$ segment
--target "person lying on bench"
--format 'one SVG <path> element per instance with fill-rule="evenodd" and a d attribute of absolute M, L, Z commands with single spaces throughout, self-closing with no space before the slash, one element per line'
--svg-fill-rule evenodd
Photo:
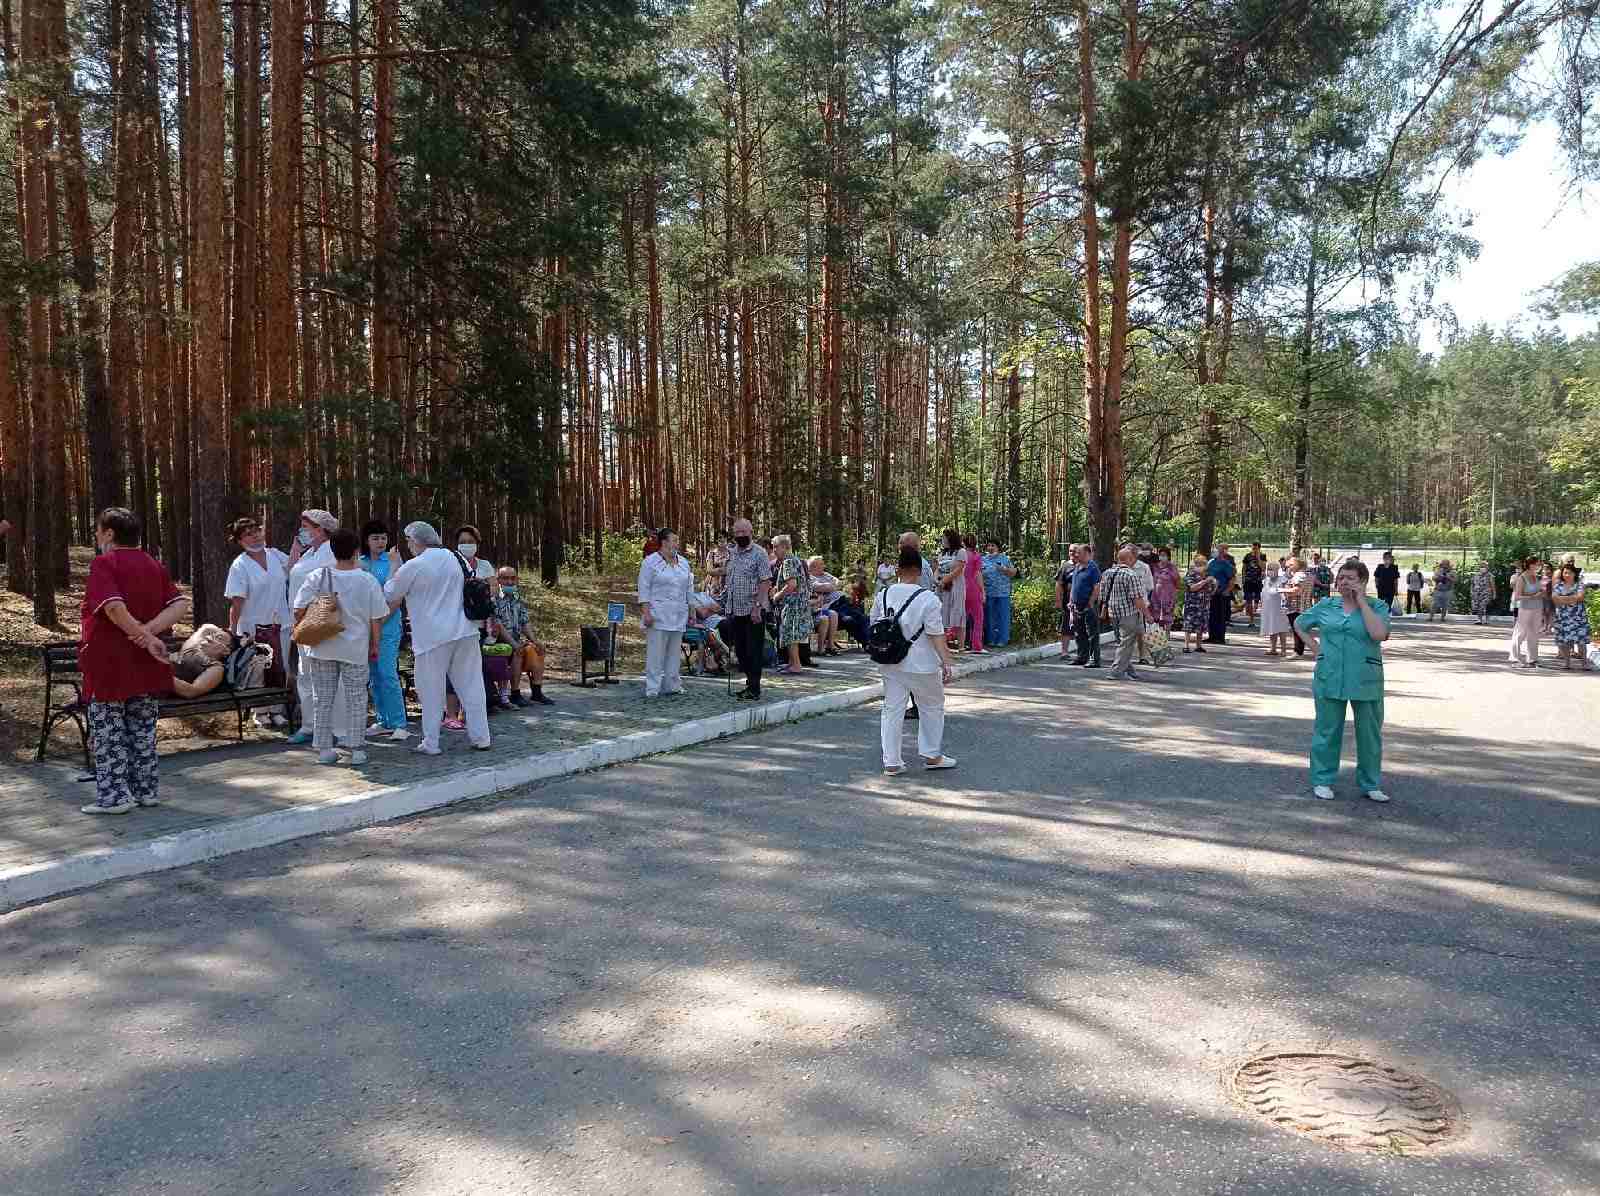
<path fill-rule="evenodd" d="M 171 658 L 174 676 L 173 691 L 180 698 L 198 698 L 225 687 L 227 660 L 235 648 L 234 639 L 225 629 L 213 624 L 204 624 L 197 629 Z M 261 688 L 272 659 L 271 652 L 265 645 L 256 645 L 256 650 L 240 670 L 235 683 L 227 688 L 242 690 Z"/>

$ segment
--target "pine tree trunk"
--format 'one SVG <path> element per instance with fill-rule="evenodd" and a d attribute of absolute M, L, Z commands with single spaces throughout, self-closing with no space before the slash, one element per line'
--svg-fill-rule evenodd
<path fill-rule="evenodd" d="M 224 398 L 224 294 L 226 283 L 223 168 L 225 164 L 223 34 L 219 0 L 192 0 L 194 64 L 191 113 L 194 167 L 194 237 L 190 261 L 194 276 L 193 321 L 193 434 L 194 446 L 193 511 L 208 513 L 227 512 L 228 462 Z M 198 534 L 194 539 L 194 621 L 220 621 L 223 613 L 223 588 L 228 559 L 220 536 Z"/>
<path fill-rule="evenodd" d="M 293 286 L 299 236 L 299 173 L 302 124 L 304 0 L 272 0 L 270 126 L 271 130 L 270 191 L 267 213 L 265 312 L 264 329 L 269 389 L 268 404 L 274 414 L 274 427 L 290 426 L 298 405 L 296 369 L 298 357 L 297 314 Z M 297 475 L 303 467 L 299 446 L 304 443 L 303 436 L 275 432 L 268 438 L 274 506 L 298 507 L 291 479 L 291 456 Z"/>
<path fill-rule="evenodd" d="M 254 426 L 255 412 L 258 304 L 261 221 L 259 165 L 261 160 L 260 0 L 243 0 L 232 8 L 232 40 L 234 69 L 233 138 L 234 153 L 231 294 L 227 370 L 230 417 L 222 426 L 229 456 L 232 491 L 227 499 L 228 517 L 245 513 L 258 489 L 256 474 L 257 438 Z"/>
<path fill-rule="evenodd" d="M 1109 505 L 1106 414 L 1104 406 L 1105 372 L 1101 357 L 1100 236 L 1098 206 L 1097 98 L 1093 56 L 1093 32 L 1091 0 L 1080 0 L 1078 21 L 1081 142 L 1080 153 L 1083 193 L 1081 209 L 1085 280 L 1084 381 L 1086 424 L 1084 483 L 1088 530 L 1102 566 L 1111 562 L 1116 532 L 1104 535 Z"/>

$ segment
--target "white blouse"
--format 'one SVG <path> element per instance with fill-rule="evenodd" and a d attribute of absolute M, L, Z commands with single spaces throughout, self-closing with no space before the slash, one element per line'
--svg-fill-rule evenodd
<path fill-rule="evenodd" d="M 680 554 L 670 564 L 658 553 L 652 553 L 641 565 L 638 582 L 638 598 L 641 603 L 648 603 L 653 620 L 653 629 L 663 631 L 683 631 L 687 626 L 690 596 L 693 592 L 693 576 L 688 564 Z"/>
<path fill-rule="evenodd" d="M 239 635 L 252 635 L 256 627 L 276 625 L 286 626 L 291 622 L 288 599 L 288 559 L 285 553 L 269 546 L 265 551 L 265 564 L 260 564 L 247 552 L 241 551 L 230 565 L 225 582 L 224 595 L 227 599 L 242 598 L 243 602 L 237 625 Z"/>

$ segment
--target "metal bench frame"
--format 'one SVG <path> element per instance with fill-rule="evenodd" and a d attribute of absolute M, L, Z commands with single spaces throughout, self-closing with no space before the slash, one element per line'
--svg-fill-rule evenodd
<path fill-rule="evenodd" d="M 77 642 L 62 641 L 48 644 L 42 649 L 42 661 L 45 673 L 45 705 L 36 757 L 39 762 L 45 759 L 51 730 L 70 720 L 79 730 L 85 767 L 92 770 L 92 761 L 86 717 L 88 704 L 83 697 Z M 218 690 L 198 698 L 165 697 L 159 700 L 159 719 L 234 712 L 238 721 L 238 740 L 243 743 L 245 713 L 260 708 L 280 705 L 293 709 L 297 703 L 297 690 L 290 686 L 231 691 Z M 71 687 L 73 701 L 57 705 L 54 692 L 57 687 Z"/>

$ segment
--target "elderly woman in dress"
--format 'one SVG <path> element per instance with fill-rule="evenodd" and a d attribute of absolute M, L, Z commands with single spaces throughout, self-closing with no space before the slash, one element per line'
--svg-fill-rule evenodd
<path fill-rule="evenodd" d="M 816 650 L 818 655 L 838 655 L 837 641 L 840 619 L 839 612 L 835 609 L 844 597 L 838 578 L 826 571 L 824 558 L 819 555 L 810 557 L 806 562 L 812 596 L 811 602 L 817 643 Z"/>
<path fill-rule="evenodd" d="M 248 637 L 271 649 L 270 666 L 260 684 L 286 685 L 290 625 L 288 599 L 289 556 L 267 544 L 261 521 L 249 516 L 236 519 L 229 527 L 229 536 L 241 550 L 229 567 L 223 593 L 229 602 L 228 625 L 225 634 Z M 281 707 L 254 713 L 255 722 L 263 728 L 288 726 L 288 720 Z"/>
<path fill-rule="evenodd" d="M 1470 595 L 1472 612 L 1476 623 L 1481 625 L 1487 622 L 1488 610 L 1497 596 L 1497 586 L 1489 560 L 1483 560 L 1472 578 Z"/>
<path fill-rule="evenodd" d="M 1585 600 L 1585 593 L 1576 564 L 1569 559 L 1561 564 L 1551 590 L 1551 596 L 1555 609 L 1553 630 L 1558 656 L 1563 662 L 1563 669 L 1570 671 L 1575 658 L 1583 669 L 1590 668 L 1585 654 L 1592 632 Z"/>
<path fill-rule="evenodd" d="M 1453 563 L 1447 559 L 1440 561 L 1433 574 L 1432 603 L 1428 621 L 1437 615 L 1441 622 L 1446 622 L 1453 598 L 1455 583 L 1455 575 Z"/>
<path fill-rule="evenodd" d="M 953 528 L 947 528 L 942 535 L 938 560 L 936 586 L 941 602 L 941 617 L 951 649 L 959 652 L 966 623 L 966 569 L 968 556 L 958 532 Z"/>
<path fill-rule="evenodd" d="M 1205 653 L 1202 638 L 1208 630 L 1212 595 L 1218 584 L 1217 579 L 1207 572 L 1208 560 L 1203 553 L 1196 552 L 1192 555 L 1190 567 L 1184 579 L 1183 627 L 1185 638 L 1183 651 Z"/>
<path fill-rule="evenodd" d="M 233 650 L 235 639 L 230 632 L 214 624 L 203 624 L 195 630 L 171 659 L 174 676 L 173 692 L 180 698 L 195 698 L 211 693 L 223 685 L 226 678 L 226 661 Z M 272 654 L 263 647 L 246 665 L 233 688 L 241 690 L 264 686 Z"/>
<path fill-rule="evenodd" d="M 810 576 L 804 563 L 792 554 L 792 540 L 787 534 L 773 537 L 776 574 L 773 591 L 773 602 L 778 621 L 778 648 L 787 656 L 787 663 L 777 670 L 779 674 L 794 675 L 801 671 L 800 647 L 810 639 L 814 624 L 810 600 Z"/>

